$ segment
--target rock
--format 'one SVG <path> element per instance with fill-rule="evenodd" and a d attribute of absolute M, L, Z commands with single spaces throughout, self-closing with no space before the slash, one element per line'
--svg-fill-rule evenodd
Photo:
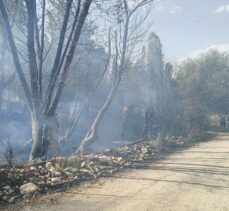
<path fill-rule="evenodd" d="M 33 195 L 31 194 L 26 194 L 28 195 L 23 195 L 23 197 L 21 197 L 27 201 L 25 202 L 29 202 L 29 199 L 30 201 Z"/>
<path fill-rule="evenodd" d="M 49 169 L 54 168 L 52 162 L 47 162 L 46 165 L 46 169 L 51 170 Z"/>
<path fill-rule="evenodd" d="M 75 166 L 75 164 L 80 164 L 80 161 L 82 161 L 82 158 L 78 156 L 72 156 L 70 157 L 66 160 L 65 164 L 72 166 Z"/>
<path fill-rule="evenodd" d="M 58 156 L 60 157 L 56 157 L 52 159 L 54 162 L 63 162 L 67 159 L 64 157 Z"/>
<path fill-rule="evenodd" d="M 61 179 L 57 177 L 53 177 L 55 178 L 51 178 L 51 182 L 54 183 L 60 183 L 61 181 Z"/>
<path fill-rule="evenodd" d="M 95 167 L 94 170 L 97 174 L 98 173 L 100 172 L 100 168 L 99 167 Z"/>
<path fill-rule="evenodd" d="M 8 175 L 8 178 L 13 179 L 14 179 L 14 174 L 12 173 L 8 173 L 7 177 Z"/>
<path fill-rule="evenodd" d="M 34 172 L 34 174 L 35 176 L 39 176 L 40 175 L 39 172 Z"/>
<path fill-rule="evenodd" d="M 45 176 L 39 176 L 39 180 L 45 180 Z"/>
<path fill-rule="evenodd" d="M 11 194 L 15 192 L 13 189 L 9 189 L 8 192 L 8 194 Z"/>
<path fill-rule="evenodd" d="M 25 169 L 20 169 L 20 173 L 24 173 L 25 171 Z"/>
<path fill-rule="evenodd" d="M 118 157 L 117 160 L 118 162 L 122 162 L 123 160 L 123 158 L 122 157 Z"/>
<path fill-rule="evenodd" d="M 60 171 L 62 170 L 62 169 L 59 163 L 55 163 L 55 168 Z"/>
<path fill-rule="evenodd" d="M 57 169 L 53 166 L 48 170 L 51 172 L 57 171 Z"/>
<path fill-rule="evenodd" d="M 86 162 L 85 161 L 81 163 L 81 168 L 85 168 L 86 166 Z"/>
<path fill-rule="evenodd" d="M 80 172 L 82 173 L 86 173 L 90 174 L 92 172 L 90 170 L 86 169 L 81 169 Z"/>
<path fill-rule="evenodd" d="M 67 167 L 69 168 L 64 169 L 64 172 L 69 172 L 73 173 L 73 174 L 78 172 L 78 169 L 71 167 Z"/>
<path fill-rule="evenodd" d="M 141 151 L 142 151 L 143 154 L 147 154 L 148 153 L 148 149 L 144 147 L 143 147 Z"/>
<path fill-rule="evenodd" d="M 61 177 L 62 175 L 62 173 L 58 171 L 54 170 L 56 171 L 52 171 L 52 175 L 56 177 Z"/>
<path fill-rule="evenodd" d="M 98 157 L 100 161 L 101 162 L 105 162 L 109 159 L 108 158 L 107 156 L 100 156 Z"/>
<path fill-rule="evenodd" d="M 18 197 L 15 196 L 11 197 L 8 201 L 9 203 L 13 203 L 16 199 Z"/>
<path fill-rule="evenodd" d="M 74 177 L 73 173 L 67 171 L 65 172 L 66 176 L 70 177 Z"/>
<path fill-rule="evenodd" d="M 11 188 L 10 186 L 5 186 L 1 189 L 8 190 L 12 189 Z"/>
<path fill-rule="evenodd" d="M 40 169 L 40 174 L 42 174 L 43 175 L 47 173 L 48 172 L 42 169 Z"/>
<path fill-rule="evenodd" d="M 4 201 L 8 201 L 10 197 L 8 196 L 4 196 L 2 197 Z"/>
<path fill-rule="evenodd" d="M 105 164 L 112 165 L 113 163 L 110 159 L 110 157 L 104 156 L 100 156 L 98 157 L 100 162 Z"/>
<path fill-rule="evenodd" d="M 29 183 L 22 185 L 20 188 L 20 193 L 24 195 L 26 194 L 30 194 L 35 192 L 39 190 L 38 186 L 33 183 Z"/>
<path fill-rule="evenodd" d="M 45 185 L 45 181 L 41 181 L 37 183 L 40 185 Z"/>
<path fill-rule="evenodd" d="M 37 170 L 36 167 L 32 166 L 30 166 L 29 170 L 32 171 L 36 171 Z"/>
<path fill-rule="evenodd" d="M 11 168 L 10 171 L 11 172 L 15 172 L 15 168 Z"/>

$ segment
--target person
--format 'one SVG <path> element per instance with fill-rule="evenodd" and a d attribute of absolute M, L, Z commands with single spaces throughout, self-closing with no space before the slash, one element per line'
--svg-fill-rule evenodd
<path fill-rule="evenodd" d="M 220 127 L 221 127 L 225 128 L 226 126 L 226 119 L 225 115 L 223 115 L 220 117 L 219 124 L 220 122 Z"/>
<path fill-rule="evenodd" d="M 227 128 L 229 128 L 229 113 L 228 113 L 225 118 L 226 129 Z"/>
<path fill-rule="evenodd" d="M 131 117 L 133 114 L 134 108 L 135 108 L 134 104 L 129 104 L 131 105 L 124 106 L 122 110 L 122 121 L 121 126 L 122 124 L 122 129 L 121 136 L 123 140 L 127 140 L 129 139 L 130 131 Z"/>
<path fill-rule="evenodd" d="M 145 114 L 145 123 L 144 128 L 142 132 L 142 137 L 152 138 L 153 137 L 157 136 L 160 132 L 160 128 L 158 119 L 156 115 L 153 107 L 150 107 L 146 109 Z"/>

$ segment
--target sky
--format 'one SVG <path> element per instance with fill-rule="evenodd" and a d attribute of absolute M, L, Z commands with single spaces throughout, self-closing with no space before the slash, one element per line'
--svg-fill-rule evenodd
<path fill-rule="evenodd" d="M 229 0 L 156 0 L 152 7 L 149 18 L 150 26 L 150 31 L 154 31 L 160 38 L 162 43 L 165 56 L 170 58 L 181 59 L 198 53 L 207 48 L 216 48 L 229 51 Z"/>

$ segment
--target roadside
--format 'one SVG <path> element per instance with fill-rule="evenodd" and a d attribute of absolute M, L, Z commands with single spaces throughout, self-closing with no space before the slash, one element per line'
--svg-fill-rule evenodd
<path fill-rule="evenodd" d="M 154 162 L 177 150 L 182 150 L 195 144 L 197 140 L 195 139 L 185 139 L 181 137 L 168 137 L 161 140 L 157 140 L 145 142 L 140 142 L 115 149 L 109 149 L 100 154 L 94 154 L 82 157 L 77 156 L 73 156 L 69 158 L 59 157 L 47 162 L 31 166 L 15 166 L 12 168 L 1 168 L 0 183 L 1 188 L 0 193 L 1 202 L 6 204 L 9 203 L 14 203 L 18 201 L 29 202 L 36 201 L 34 198 L 42 195 L 65 191 L 72 187 L 75 187 L 85 181 L 91 180 L 95 180 L 102 177 L 109 177 L 125 169 L 131 169 L 142 168 L 146 166 L 150 163 Z"/>
<path fill-rule="evenodd" d="M 41 205 L 30 205 L 19 209 L 24 211 L 33 210 L 42 210 L 53 211 L 64 210 L 69 211 L 73 210 L 98 211 L 144 211 L 157 210 L 161 211 L 172 210 L 199 210 L 204 211 L 229 210 L 229 152 L 229 134 L 222 133 L 210 142 L 200 143 L 190 148 L 178 153 L 173 154 L 161 161 L 145 163 L 136 170 L 132 170 L 128 172 L 115 175 L 111 178 L 101 179 L 96 183 L 91 185 L 87 184 L 78 189 L 73 189 L 64 195 L 58 194 L 42 197 L 40 200 Z M 50 203 L 44 203 L 45 201 Z"/>

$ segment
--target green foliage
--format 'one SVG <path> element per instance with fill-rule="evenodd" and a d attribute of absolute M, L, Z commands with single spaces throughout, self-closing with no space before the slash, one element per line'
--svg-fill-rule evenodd
<path fill-rule="evenodd" d="M 167 134 L 178 135 L 182 135 L 186 133 L 186 120 L 184 116 L 185 109 L 183 108 L 185 107 L 181 97 L 179 94 L 179 89 L 176 78 L 173 77 L 174 73 L 174 69 L 172 65 L 168 62 L 165 66 L 164 75 L 164 107 L 162 115 L 163 115 L 163 122 L 160 124 L 163 124 L 163 132 Z"/>
<path fill-rule="evenodd" d="M 207 121 L 209 114 L 213 113 L 220 114 L 224 114 L 228 112 L 229 104 L 229 91 L 229 54 L 221 53 L 217 51 L 210 51 L 205 54 L 200 55 L 199 57 L 194 59 L 190 59 L 186 61 L 181 64 L 177 79 L 179 91 L 181 97 L 184 104 L 184 118 L 186 123 L 186 127 L 189 133 L 195 134 L 200 130 L 205 129 L 208 125 L 208 121 Z"/>
<path fill-rule="evenodd" d="M 184 97 L 188 104 L 197 104 L 206 108 L 209 112 L 220 113 L 227 113 L 229 106 L 229 91 L 229 55 L 227 54 L 220 53 L 216 51 L 210 51 L 196 59 L 191 59 L 185 62 L 181 65 L 180 70 L 178 77 L 179 84 L 182 96 Z"/>
<path fill-rule="evenodd" d="M 136 63 L 132 65 L 131 72 L 125 81 L 127 89 L 134 90 L 129 95 L 129 99 L 139 107 L 146 109 L 150 107 L 153 108 L 161 130 L 162 134 L 185 135 L 192 134 L 197 135 L 208 126 L 208 118 L 209 114 L 214 113 L 222 114 L 228 113 L 229 103 L 229 55 L 215 51 L 210 51 L 196 58 L 187 60 L 181 63 L 177 72 L 171 63 L 163 64 L 163 57 L 162 48 L 159 37 L 152 33 L 148 41 L 148 46 L 143 48 L 142 56 Z"/>

